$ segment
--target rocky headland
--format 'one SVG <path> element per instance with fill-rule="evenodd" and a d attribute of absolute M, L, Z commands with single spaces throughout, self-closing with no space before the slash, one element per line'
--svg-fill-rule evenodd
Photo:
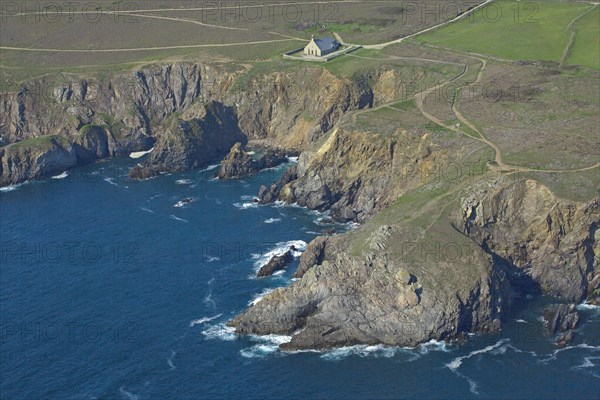
<path fill-rule="evenodd" d="M 306 247 L 291 285 L 272 292 L 228 322 L 240 334 L 283 334 L 293 336 L 283 349 L 321 349 L 358 344 L 413 346 L 430 340 L 456 340 L 471 332 L 496 332 L 528 295 L 549 294 L 563 302 L 600 304 L 600 281 L 598 231 L 600 216 L 600 199 L 581 201 L 563 199 L 534 177 L 511 173 L 488 176 L 476 174 L 453 181 L 434 173 L 449 164 L 480 162 L 488 169 L 491 156 L 466 138 L 441 129 L 412 129 L 391 124 L 348 123 L 347 117 L 398 99 L 402 88 L 429 78 L 424 70 L 407 77 L 385 65 L 344 79 L 323 68 L 303 67 L 251 75 L 243 68 L 216 64 L 176 63 L 152 66 L 110 77 L 45 77 L 24 85 L 18 92 L 0 94 L 0 186 L 44 178 L 96 160 L 153 149 L 129 174 L 132 179 L 146 179 L 165 172 L 190 170 L 221 162 L 217 177 L 227 180 L 241 177 L 287 162 L 286 155 L 301 153 L 297 164 L 287 169 L 278 181 L 260 188 L 259 203 L 279 201 L 329 213 L 336 222 L 360 222 L 360 227 L 344 234 L 317 237 Z M 560 345 L 569 341 L 577 323 L 570 310 L 549 310 L 547 319 L 564 331 L 552 330 Z M 267 276 L 289 265 L 289 254 L 271 259 L 258 274 Z M 270 144 L 262 156 L 254 159 L 246 149 L 247 143 Z"/>

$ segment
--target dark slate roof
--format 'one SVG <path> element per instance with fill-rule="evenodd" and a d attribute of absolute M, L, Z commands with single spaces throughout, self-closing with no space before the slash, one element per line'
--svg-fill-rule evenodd
<path fill-rule="evenodd" d="M 324 38 L 314 39 L 315 42 L 321 51 L 336 49 L 339 45 L 337 41 L 331 37 L 326 37 Z"/>

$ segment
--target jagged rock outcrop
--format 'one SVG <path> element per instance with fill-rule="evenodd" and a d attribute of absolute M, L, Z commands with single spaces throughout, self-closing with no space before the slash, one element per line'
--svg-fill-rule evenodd
<path fill-rule="evenodd" d="M 439 218 L 425 230 L 411 225 L 413 221 L 390 225 L 371 220 L 355 231 L 335 238 L 337 247 L 323 256 L 323 239 L 310 243 L 304 256 L 306 265 L 300 279 L 287 288 L 279 288 L 229 322 L 239 333 L 268 334 L 273 333 L 291 335 L 293 340 L 281 347 L 290 350 L 314 348 L 318 349 L 358 344 L 379 344 L 411 346 L 434 339 L 438 340 L 458 338 L 468 332 L 495 332 L 532 284 L 545 292 L 565 298 L 597 300 L 597 246 L 595 238 L 598 215 L 598 200 L 583 204 L 558 199 L 543 185 L 531 180 L 517 180 L 507 177 L 490 181 L 480 180 L 468 188 L 469 195 L 463 198 L 457 193 L 447 219 Z M 565 345 L 572 337 L 573 317 L 568 313 L 556 323 L 570 328 L 558 338 L 558 345 Z M 439 244 L 431 243 L 431 230 L 456 251 L 440 257 Z M 539 251 L 542 244 L 551 244 L 544 253 Z M 416 231 L 407 238 L 412 228 Z"/>
<path fill-rule="evenodd" d="M 221 161 L 220 168 L 216 175 L 220 179 L 233 179 L 255 174 L 263 169 L 275 167 L 288 161 L 284 151 L 281 150 L 267 149 L 264 154 L 255 160 L 248 152 L 244 150 L 242 143 L 238 142 L 231 149 L 228 155 Z"/>
<path fill-rule="evenodd" d="M 546 330 L 549 335 L 554 335 L 559 334 L 555 342 L 560 347 L 564 347 L 572 341 L 574 334 L 574 329 L 576 328 L 579 321 L 579 315 L 574 304 L 552 304 L 544 309 L 543 317 L 546 325 Z"/>
<path fill-rule="evenodd" d="M 266 203 L 278 200 L 303 206 L 320 211 L 330 210 L 332 219 L 342 222 L 352 221 L 363 222 L 380 210 L 386 207 L 405 191 L 422 183 L 423 176 L 421 172 L 427 170 L 427 165 L 437 162 L 441 163 L 444 158 L 446 149 L 433 152 L 435 145 L 424 136 L 418 135 L 399 129 L 388 135 L 383 136 L 374 133 L 337 129 L 330 133 L 328 138 L 315 150 L 303 152 L 296 167 L 282 176 L 278 182 L 269 187 L 261 187 L 258 195 L 260 203 Z"/>
<path fill-rule="evenodd" d="M 267 264 L 263 265 L 259 270 L 257 274 L 258 277 L 264 277 L 274 275 L 272 274 L 276 272 L 284 269 L 293 261 L 294 257 L 291 250 L 289 250 L 281 255 L 275 255 L 269 260 Z"/>
<path fill-rule="evenodd" d="M 327 70 L 322 68 L 300 67 L 262 75 L 246 81 L 243 89 L 231 94 L 231 103 L 237 105 L 241 128 L 251 139 L 263 139 L 268 138 L 275 141 L 279 146 L 289 149 L 306 149 L 330 129 L 346 112 L 371 106 L 374 102 L 372 89 L 366 81 L 359 81 L 337 77 Z"/>
<path fill-rule="evenodd" d="M 586 204 L 559 199 L 546 187 L 535 181 L 523 179 L 513 180 L 508 178 L 490 182 L 484 182 L 473 188 L 472 194 L 462 200 L 462 214 L 457 219 L 456 226 L 492 255 L 529 278 L 545 292 L 566 301 L 578 303 L 586 299 L 593 304 L 598 303 L 600 292 L 600 270 L 598 266 L 600 245 L 597 239 L 600 220 L 600 200 L 596 199 Z"/>
<path fill-rule="evenodd" d="M 307 246 L 305 250 L 301 255 L 299 265 L 292 278 L 302 278 L 309 269 L 315 266 L 322 264 L 327 258 L 327 254 L 330 253 L 335 239 L 325 236 L 319 236 L 310 242 Z"/>
<path fill-rule="evenodd" d="M 187 121 L 192 125 L 204 112 L 204 106 L 210 101 L 216 101 L 228 106 L 237 115 L 238 127 L 250 140 L 269 140 L 269 144 L 290 150 L 300 150 L 319 138 L 346 112 L 371 105 L 373 97 L 372 89 L 367 83 L 338 77 L 323 69 L 297 66 L 286 71 L 246 77 L 241 66 L 237 69 L 216 64 L 177 63 L 149 66 L 134 72 L 111 77 L 101 76 L 74 79 L 70 76 L 51 75 L 22 85 L 14 92 L 0 94 L 0 143 L 9 144 L 49 135 L 59 135 L 78 145 L 80 157 L 76 164 L 88 162 L 96 157 L 121 157 L 133 151 L 149 150 L 157 140 L 160 149 L 161 136 L 166 135 L 179 142 L 185 142 L 186 138 L 176 139 L 172 134 L 185 131 L 174 126 L 173 120 Z M 96 144 L 79 138 L 80 132 L 91 127 L 93 133 L 98 126 L 107 133 L 109 152 L 97 148 Z M 19 181 L 16 176 L 3 179 L 12 182 Z M 194 152 L 193 146 L 177 146 L 182 149 L 187 148 Z M 18 176 L 38 176 L 33 173 Z"/>
<path fill-rule="evenodd" d="M 131 169 L 129 176 L 136 179 L 141 179 L 155 176 L 162 172 L 183 171 L 207 166 L 212 163 L 217 162 L 225 155 L 236 142 L 243 142 L 247 140 L 245 136 L 239 129 L 237 117 L 233 109 L 217 102 L 209 102 L 205 107 L 203 117 L 187 121 L 175 120 L 172 127 L 162 134 L 159 138 L 150 157 L 141 164 Z"/>
<path fill-rule="evenodd" d="M 15 184 L 34 179 L 39 179 L 49 177 L 60 173 L 76 165 L 77 163 L 77 150 L 75 146 L 67 140 L 59 136 L 51 135 L 36 139 L 32 142 L 22 143 L 18 143 L 0 148 L 0 186 Z"/>

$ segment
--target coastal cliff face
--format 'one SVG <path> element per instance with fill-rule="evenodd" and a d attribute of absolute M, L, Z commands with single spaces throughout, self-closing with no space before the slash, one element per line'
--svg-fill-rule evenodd
<path fill-rule="evenodd" d="M 518 300 L 538 289 L 568 301 L 586 300 L 597 305 L 599 291 L 598 246 L 596 240 L 596 229 L 599 219 L 598 200 L 583 204 L 557 199 L 547 188 L 532 180 L 512 181 L 508 177 L 496 181 L 475 183 L 469 190 L 470 195 L 454 200 L 452 211 L 427 229 L 442 231 L 442 236 L 452 238 L 451 245 L 460 250 L 451 257 L 438 257 L 430 251 L 436 246 L 427 234 L 415 236 L 410 222 L 385 225 L 371 220 L 356 231 L 336 237 L 334 241 L 337 245 L 324 251 L 323 237 L 317 239 L 306 248 L 309 253 L 301 264 L 301 280 L 271 293 L 229 323 L 240 333 L 292 335 L 292 341 L 281 346 L 289 350 L 336 347 L 357 344 L 380 344 L 410 346 L 433 339 L 437 340 L 458 338 L 466 333 L 496 331 Z M 366 248 L 359 252 L 349 244 L 357 237 L 364 239 L 364 232 L 371 232 L 366 237 Z"/>
<path fill-rule="evenodd" d="M 526 180 L 510 185 L 484 185 L 474 188 L 475 192 L 461 203 L 463 212 L 457 219 L 456 226 L 496 259 L 513 267 L 520 273 L 531 278 L 543 291 L 565 301 L 578 303 L 585 300 L 598 305 L 600 298 L 600 270 L 598 266 L 600 251 L 597 232 L 600 221 L 600 201 L 597 199 L 587 204 L 565 201 L 558 198 L 546 187 L 533 180 Z"/>
<path fill-rule="evenodd" d="M 143 164 L 144 171 L 132 171 L 134 177 L 148 177 L 163 171 L 182 171 L 220 160 L 236 141 L 268 140 L 268 145 L 297 151 L 307 147 L 323 134 L 347 111 L 368 106 L 372 103 L 372 91 L 368 85 L 336 77 L 326 70 L 307 67 L 253 77 L 243 84 L 234 85 L 244 71 L 218 65 L 179 63 L 161 66 L 152 66 L 127 74 L 106 78 L 75 79 L 71 76 L 42 78 L 22 86 L 16 93 L 5 93 L 0 96 L 0 137 L 7 150 L 2 153 L 3 165 L 20 166 L 3 169 L 2 184 L 10 184 L 47 176 L 53 171 L 62 170 L 100 158 L 127 156 L 130 152 L 148 150 L 156 143 L 156 153 Z M 37 139 L 50 135 L 61 137 L 79 149 L 75 162 L 54 152 L 55 166 L 50 168 L 35 161 L 39 157 L 48 158 L 50 149 Z M 19 163 L 9 158 L 16 154 L 9 146 L 31 140 L 19 153 Z M 200 141 L 211 131 L 217 131 L 211 139 Z M 109 151 L 97 151 L 98 143 Z M 200 125 L 206 134 L 197 135 Z M 32 164 L 40 171 L 28 171 Z M 237 140 L 221 139 L 221 134 Z M 214 142 L 217 148 L 208 149 Z"/>
<path fill-rule="evenodd" d="M 416 135 L 399 128 L 389 135 L 380 135 L 375 132 L 351 130 L 341 128 L 335 130 L 314 149 L 303 152 L 295 169 L 291 171 L 270 187 L 262 187 L 259 196 L 260 201 L 264 203 L 280 200 L 321 211 L 329 210 L 333 219 L 342 222 L 352 221 L 364 222 L 378 211 L 389 205 L 404 192 L 421 184 L 423 177 L 415 171 L 425 171 L 428 164 L 441 163 L 447 158 L 447 150 L 441 149 L 424 135 Z"/>

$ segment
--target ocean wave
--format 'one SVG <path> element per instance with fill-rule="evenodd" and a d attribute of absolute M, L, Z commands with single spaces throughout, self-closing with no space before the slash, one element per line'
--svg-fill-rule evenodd
<path fill-rule="evenodd" d="M 188 223 L 189 223 L 189 221 L 185 219 L 181 218 L 178 217 L 172 214 L 170 216 L 171 220 L 172 219 L 183 222 Z"/>
<path fill-rule="evenodd" d="M 254 208 L 258 208 L 258 203 L 254 202 L 247 202 L 243 203 L 234 203 L 233 205 L 237 208 L 241 210 L 245 210 Z"/>
<path fill-rule="evenodd" d="M 519 323 L 525 323 L 527 324 L 530 323 L 522 319 L 517 319 L 516 322 Z"/>
<path fill-rule="evenodd" d="M 423 343 L 418 345 L 415 349 L 418 353 L 423 354 L 427 354 L 432 351 L 450 352 L 452 350 L 451 345 L 444 341 L 437 341 L 432 339 L 428 342 Z"/>
<path fill-rule="evenodd" d="M 120 387 L 119 390 L 120 393 L 123 398 L 127 400 L 139 400 L 139 396 L 125 390 L 124 387 Z"/>
<path fill-rule="evenodd" d="M 391 358 L 400 354 L 404 354 L 410 357 L 404 361 L 411 362 L 418 359 L 422 356 L 416 352 L 414 348 L 410 348 L 395 346 L 388 346 L 379 344 L 381 345 L 358 345 L 341 347 L 321 352 L 320 358 L 329 361 L 338 361 L 352 356 L 356 356 L 364 358 L 368 357 L 377 358 Z"/>
<path fill-rule="evenodd" d="M 155 214 L 154 213 L 154 211 L 148 208 L 144 207 L 138 207 L 142 210 L 147 212 Z"/>
<path fill-rule="evenodd" d="M 266 296 L 277 289 L 279 288 L 268 288 L 266 289 L 265 289 L 254 297 L 249 303 L 248 301 L 248 306 L 253 306 L 257 304 L 259 302 Z"/>
<path fill-rule="evenodd" d="M 175 181 L 175 183 L 179 185 L 190 185 L 194 182 L 192 180 L 188 179 L 180 179 Z"/>
<path fill-rule="evenodd" d="M 264 220 L 264 223 L 269 224 L 276 222 L 280 222 L 281 220 L 281 218 L 271 218 Z"/>
<path fill-rule="evenodd" d="M 240 350 L 240 356 L 247 358 L 263 358 L 275 353 L 279 353 L 279 346 L 284 343 L 290 343 L 292 336 L 276 335 L 271 334 L 262 336 L 258 335 L 249 335 L 250 340 L 261 342 L 262 343 Z"/>
<path fill-rule="evenodd" d="M 56 175 L 51 177 L 51 179 L 63 179 L 67 177 L 69 175 L 67 171 L 65 171 L 58 175 Z"/>
<path fill-rule="evenodd" d="M 446 364 L 446 367 L 453 371 L 456 371 L 462 365 L 463 361 L 477 355 L 486 353 L 491 352 L 498 348 L 502 346 L 510 340 L 508 339 L 502 339 L 493 345 L 487 346 L 485 348 L 473 351 L 468 354 L 469 355 L 457 357 L 450 362 L 451 363 Z"/>
<path fill-rule="evenodd" d="M 23 184 L 19 184 L 15 185 L 11 185 L 0 188 L 0 192 L 8 192 L 13 191 L 20 187 Z"/>
<path fill-rule="evenodd" d="M 115 182 L 114 181 L 115 178 L 111 177 L 104 177 L 103 180 L 112 185 L 115 186 L 119 187 L 119 184 Z"/>
<path fill-rule="evenodd" d="M 600 364 L 595 364 L 591 361 L 594 360 L 600 360 L 600 357 L 594 356 L 587 356 L 589 357 L 584 357 L 583 362 L 582 364 L 574 366 L 570 369 L 575 370 L 580 370 L 595 377 L 600 379 L 600 375 L 588 370 L 588 368 L 592 368 L 596 367 Z"/>
<path fill-rule="evenodd" d="M 215 340 L 234 341 L 237 337 L 235 333 L 235 328 L 227 326 L 223 323 L 211 326 L 201 332 L 203 336 L 204 336 L 209 340 Z"/>
<path fill-rule="evenodd" d="M 192 327 L 196 325 L 205 324 L 203 323 L 209 322 L 218 318 L 222 316 L 222 313 L 219 314 L 211 317 L 203 317 L 199 319 L 193 320 L 190 322 L 189 326 Z"/>
<path fill-rule="evenodd" d="M 255 260 L 254 265 L 255 273 L 264 265 L 270 261 L 273 256 L 280 256 L 286 253 L 293 245 L 297 250 L 292 252 L 293 257 L 299 257 L 305 249 L 307 245 L 306 241 L 298 240 L 293 240 L 286 242 L 280 242 L 276 244 L 274 248 L 270 250 L 263 254 L 252 254 L 251 257 Z"/>
<path fill-rule="evenodd" d="M 173 350 L 171 350 L 171 354 L 169 358 L 167 359 L 167 363 L 171 369 L 171 370 L 175 370 L 176 368 L 173 362 L 174 360 L 175 355 L 176 357 L 176 352 Z"/>
<path fill-rule="evenodd" d="M 585 302 L 581 303 L 575 307 L 579 310 L 587 310 L 600 311 L 600 306 L 589 304 Z"/>
<path fill-rule="evenodd" d="M 207 262 L 212 262 L 220 260 L 220 258 L 216 256 L 204 255 L 204 260 Z"/>
<path fill-rule="evenodd" d="M 257 199 L 257 197 L 253 195 L 242 195 L 240 198 L 241 200 L 246 201 L 251 201 Z"/>
<path fill-rule="evenodd" d="M 538 359 L 538 363 L 547 363 L 550 361 L 557 359 L 557 355 L 562 352 L 577 349 L 583 349 L 595 351 L 600 351 L 600 346 L 594 346 L 584 343 L 581 344 L 568 346 L 555 350 L 550 354 L 545 354 L 549 357 L 539 360 Z"/>

